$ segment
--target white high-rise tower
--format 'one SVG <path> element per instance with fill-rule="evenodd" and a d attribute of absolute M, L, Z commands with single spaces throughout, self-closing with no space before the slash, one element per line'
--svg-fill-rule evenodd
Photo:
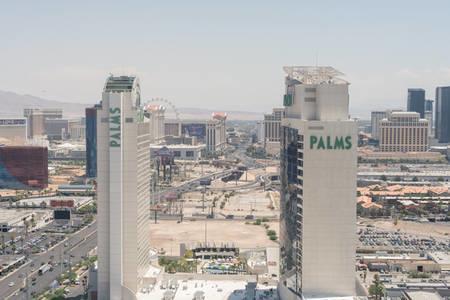
<path fill-rule="evenodd" d="M 142 279 L 150 266 L 149 255 L 150 173 L 150 130 L 149 123 L 144 122 L 144 115 L 140 106 L 140 91 L 139 82 L 136 77 L 121 76 L 117 77 L 112 76 L 107 79 L 103 92 L 101 107 L 98 111 L 97 126 L 98 200 L 98 299 L 135 299 L 135 295 L 142 284 Z"/>
<path fill-rule="evenodd" d="M 349 105 L 348 82 L 339 78 L 341 73 L 330 67 L 285 67 L 286 77 L 286 92 L 284 98 L 285 116 L 282 121 L 281 136 L 281 206 L 280 229 L 280 278 L 279 291 L 282 299 L 310 299 L 323 297 L 355 296 L 355 248 L 356 214 L 357 138 L 357 127 L 355 121 L 349 119 L 348 112 Z"/>

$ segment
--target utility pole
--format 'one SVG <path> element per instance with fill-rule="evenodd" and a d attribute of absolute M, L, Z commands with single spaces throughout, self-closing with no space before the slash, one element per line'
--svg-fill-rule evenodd
<path fill-rule="evenodd" d="M 205 196 L 206 190 L 206 186 L 205 184 L 204 189 L 202 195 L 202 212 L 204 212 L 205 206 Z"/>
<path fill-rule="evenodd" d="M 205 247 L 207 247 L 207 218 L 205 218 Z"/>
<path fill-rule="evenodd" d="M 180 223 L 184 222 L 183 221 L 183 202 L 184 202 L 181 198 L 181 206 L 180 219 Z"/>
<path fill-rule="evenodd" d="M 63 259 L 62 261 L 63 257 L 62 252 L 62 248 L 61 246 L 59 247 L 60 251 L 60 274 L 63 274 Z M 63 247 L 63 244 L 62 245 Z"/>
<path fill-rule="evenodd" d="M 28 278 L 29 274 L 27 270 L 25 275 L 26 277 L 26 299 L 29 300 L 30 294 L 29 287 L 29 283 Z M 26 220 L 26 218 L 24 218 L 23 221 L 23 223 L 25 231 L 25 239 L 28 240 L 28 224 Z M 25 258 L 27 262 L 29 258 L 29 250 L 31 250 L 31 247 L 28 247 L 25 251 Z M 23 248 L 23 240 L 22 242 L 22 250 Z"/>

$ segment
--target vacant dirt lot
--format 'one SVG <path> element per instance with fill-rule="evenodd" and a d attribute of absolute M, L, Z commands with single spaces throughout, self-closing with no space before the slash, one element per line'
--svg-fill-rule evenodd
<path fill-rule="evenodd" d="M 270 241 L 266 234 L 266 230 L 263 226 L 249 225 L 242 221 L 223 220 L 219 221 L 208 220 L 206 223 L 206 232 L 207 242 L 211 244 L 214 243 L 218 245 L 227 243 L 232 244 L 240 248 L 251 248 L 272 246 L 278 246 L 276 242 Z M 163 248 L 167 255 L 179 255 L 179 248 L 180 243 L 185 243 L 188 245 L 193 245 L 205 242 L 205 221 L 186 221 L 179 224 L 175 221 L 161 220 L 156 224 L 152 223 L 150 226 L 150 242 L 152 247 L 159 249 Z M 278 222 L 269 222 L 270 228 L 278 232 Z"/>

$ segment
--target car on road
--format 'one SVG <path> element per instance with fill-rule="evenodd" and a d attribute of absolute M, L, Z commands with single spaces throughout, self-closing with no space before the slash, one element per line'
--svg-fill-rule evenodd
<path fill-rule="evenodd" d="M 14 286 L 16 284 L 13 282 L 11 282 L 7 285 L 10 287 Z"/>

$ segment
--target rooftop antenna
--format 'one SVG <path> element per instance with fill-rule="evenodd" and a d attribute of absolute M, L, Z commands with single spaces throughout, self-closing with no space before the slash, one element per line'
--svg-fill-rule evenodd
<path fill-rule="evenodd" d="M 316 67 L 318 67 L 318 65 L 319 55 L 318 50 L 316 50 Z"/>

